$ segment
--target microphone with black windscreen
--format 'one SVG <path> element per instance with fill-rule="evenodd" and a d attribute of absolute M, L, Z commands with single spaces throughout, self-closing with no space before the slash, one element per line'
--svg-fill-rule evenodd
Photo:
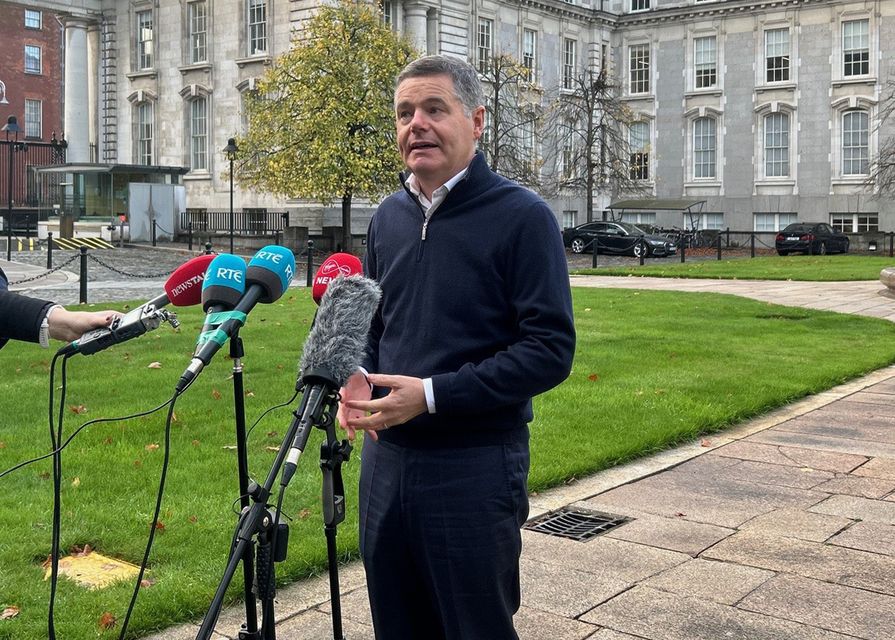
<path fill-rule="evenodd" d="M 311 430 L 327 405 L 333 406 L 337 400 L 337 392 L 358 369 L 363 357 L 372 320 L 381 296 L 381 290 L 375 281 L 356 275 L 348 277 L 340 276 L 331 282 L 322 298 L 315 322 L 305 342 L 300 364 L 304 393 L 300 408 L 293 413 L 294 418 L 290 430 L 296 428 L 296 434 L 283 468 L 281 485 L 286 486 L 294 474 L 299 458 L 307 443 Z"/>
<path fill-rule="evenodd" d="M 141 335 L 159 327 L 162 322 L 170 322 L 175 329 L 179 324 L 174 314 L 161 308 L 168 304 L 183 307 L 198 304 L 201 297 L 201 291 L 207 267 L 214 260 L 214 255 L 200 255 L 179 266 L 170 276 L 164 285 L 164 292 L 113 321 L 110 326 L 92 330 L 59 350 L 59 355 L 69 356 L 77 353 L 89 355 Z"/>

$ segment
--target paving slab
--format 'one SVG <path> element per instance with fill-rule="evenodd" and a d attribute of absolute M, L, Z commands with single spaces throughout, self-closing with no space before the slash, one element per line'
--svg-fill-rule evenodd
<path fill-rule="evenodd" d="M 876 417 L 835 414 L 819 412 L 791 420 L 770 430 L 776 432 L 783 431 L 852 440 L 891 444 L 895 443 L 895 430 L 893 426 L 894 420 L 890 417 Z"/>
<path fill-rule="evenodd" d="M 882 500 L 875 500 L 854 496 L 834 495 L 812 507 L 811 511 L 817 513 L 825 513 L 833 515 L 837 515 L 855 520 L 865 520 L 875 522 L 881 522 L 886 524 L 895 525 L 895 503 Z"/>
<path fill-rule="evenodd" d="M 607 537 L 680 552 L 695 556 L 724 538 L 735 533 L 734 529 L 719 527 L 714 525 L 691 522 L 677 518 L 665 518 L 647 515 L 627 523 L 606 533 Z"/>
<path fill-rule="evenodd" d="M 812 418 L 817 415 L 843 417 L 880 418 L 895 418 L 895 402 L 891 395 L 881 394 L 874 394 L 870 392 L 860 392 L 825 406 L 815 411 L 805 414 L 805 418 Z M 884 398 L 888 401 L 869 402 L 862 400 L 862 396 L 875 396 L 880 399 Z"/>
<path fill-rule="evenodd" d="M 718 474 L 731 479 L 762 484 L 768 484 L 801 489 L 809 489 L 816 488 L 835 477 L 833 472 L 815 470 L 808 467 L 799 467 L 747 460 L 726 468 Z"/>
<path fill-rule="evenodd" d="M 636 636 L 618 632 L 607 628 L 602 628 L 593 635 L 588 637 L 588 640 L 636 640 L 643 639 L 645 636 Z"/>
<path fill-rule="evenodd" d="M 697 598 L 672 594 L 639 585 L 580 617 L 583 621 L 607 627 L 614 630 L 653 640 L 716 640 L 728 638 L 734 640 L 845 640 L 854 637 L 776 618 Z"/>
<path fill-rule="evenodd" d="M 887 524 L 874 522 L 859 522 L 832 537 L 828 542 L 831 544 L 895 557 L 895 527 Z"/>
<path fill-rule="evenodd" d="M 772 445 L 804 448 L 869 457 L 895 457 L 895 444 L 889 443 L 810 434 L 772 429 L 749 436 L 749 441 Z"/>
<path fill-rule="evenodd" d="M 760 515 L 741 526 L 741 530 L 767 536 L 791 537 L 813 542 L 824 542 L 853 523 L 853 519 L 825 514 L 820 514 L 798 509 L 779 509 Z"/>
<path fill-rule="evenodd" d="M 291 640 L 316 640 L 333 637 L 333 630 L 331 616 L 322 611 L 311 609 L 289 618 L 277 624 L 276 628 L 277 636 Z M 345 637 L 354 640 L 375 640 L 372 627 L 359 624 L 351 620 L 343 619 L 343 633 Z"/>
<path fill-rule="evenodd" d="M 678 517 L 693 521 L 730 528 L 734 528 L 758 515 L 783 507 L 808 507 L 822 500 L 827 494 L 806 490 L 740 481 L 718 476 L 708 483 L 697 475 L 670 470 L 664 473 L 604 493 L 597 497 L 601 504 L 616 505 L 627 505 L 633 508 L 665 517 Z"/>
<path fill-rule="evenodd" d="M 855 475 L 891 479 L 895 479 L 895 458 L 888 458 L 876 457 L 870 459 L 852 472 Z"/>
<path fill-rule="evenodd" d="M 739 608 L 871 640 L 891 640 L 895 635 L 895 597 L 868 591 L 790 575 L 781 575 L 765 583 L 741 602 Z"/>
<path fill-rule="evenodd" d="M 848 398 L 848 402 L 855 404 L 860 403 L 864 404 L 883 405 L 891 405 L 895 404 L 895 391 L 892 393 L 879 393 L 875 389 L 871 391 L 861 391 L 852 395 Z"/>
<path fill-rule="evenodd" d="M 708 454 L 710 456 L 723 456 L 768 463 L 793 466 L 824 471 L 839 472 L 848 472 L 867 462 L 867 456 L 822 451 L 795 446 L 781 446 L 777 444 L 767 444 L 745 440 L 726 445 Z"/>
<path fill-rule="evenodd" d="M 794 574 L 809 578 L 895 595 L 895 559 L 862 551 L 797 539 L 762 535 L 751 532 L 739 532 L 703 553 L 703 558 L 741 564 L 774 571 Z"/>
<path fill-rule="evenodd" d="M 834 478 L 814 487 L 819 491 L 835 494 L 849 495 L 873 499 L 881 499 L 892 493 L 895 488 L 895 479 L 888 479 L 848 475 Z"/>
<path fill-rule="evenodd" d="M 523 557 L 520 562 L 521 589 L 523 602 L 540 610 L 560 617 L 574 618 L 632 586 L 633 581 L 622 581 L 610 569 L 600 574 L 564 567 L 559 570 L 557 565 L 533 560 Z"/>
<path fill-rule="evenodd" d="M 691 596 L 724 604 L 733 605 L 777 574 L 771 571 L 736 564 L 700 559 L 698 558 L 672 568 L 648 579 L 640 584 L 684 596 Z"/>
<path fill-rule="evenodd" d="M 545 612 L 531 607 L 522 606 L 514 617 L 514 624 L 520 640 L 582 640 L 586 638 L 592 640 L 599 637 L 592 635 L 597 630 L 597 626 Z"/>
<path fill-rule="evenodd" d="M 563 571 L 570 569 L 587 573 L 599 579 L 614 580 L 629 584 L 639 581 L 690 559 L 686 554 L 615 539 L 599 536 L 586 542 L 578 542 L 525 530 L 523 534 L 523 557 Z"/>
<path fill-rule="evenodd" d="M 365 586 L 346 592 L 344 588 L 340 588 L 341 593 L 340 600 L 340 604 L 343 620 L 350 620 L 354 622 L 368 627 L 372 627 L 372 617 L 366 587 Z M 324 613 L 330 615 L 332 610 L 331 603 L 328 601 L 316 608 Z"/>

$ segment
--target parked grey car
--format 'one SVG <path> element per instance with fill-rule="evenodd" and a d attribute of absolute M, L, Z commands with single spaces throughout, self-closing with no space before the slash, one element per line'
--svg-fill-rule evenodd
<path fill-rule="evenodd" d="M 588 223 L 565 229 L 563 233 L 564 245 L 571 249 L 573 253 L 592 252 L 595 246 L 599 253 L 649 257 L 653 256 L 660 257 L 676 254 L 676 244 L 667 237 L 649 233 L 633 224 L 622 222 L 600 221 Z"/>

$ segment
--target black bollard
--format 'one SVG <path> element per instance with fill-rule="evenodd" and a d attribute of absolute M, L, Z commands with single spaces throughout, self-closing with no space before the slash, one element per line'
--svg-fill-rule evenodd
<path fill-rule="evenodd" d="M 313 276 L 313 248 L 314 244 L 313 240 L 308 240 L 307 243 L 308 248 L 307 251 L 307 275 L 306 284 L 309 288 L 312 286 Z"/>
<path fill-rule="evenodd" d="M 643 267 L 644 263 L 645 255 L 647 251 L 647 246 L 645 241 L 643 235 L 640 235 L 638 241 L 640 245 L 640 250 L 641 248 L 639 259 L 639 265 Z"/>
<path fill-rule="evenodd" d="M 153 247 L 157 247 L 156 232 L 156 221 L 154 220 L 153 219 L 152 224 L 151 243 Z"/>
<path fill-rule="evenodd" d="M 717 259 L 719 262 L 722 258 L 722 240 L 721 235 L 719 232 L 716 237 Z"/>
<path fill-rule="evenodd" d="M 87 248 L 82 246 L 80 249 L 80 275 L 79 273 L 80 285 L 79 301 L 82 305 L 87 303 Z"/>
<path fill-rule="evenodd" d="M 751 258 L 755 258 L 755 234 L 753 233 L 751 234 L 750 235 L 750 248 Z"/>
<path fill-rule="evenodd" d="M 679 237 L 680 258 L 680 262 L 683 263 L 685 262 L 686 247 L 685 244 L 685 238 L 682 232 Z"/>
<path fill-rule="evenodd" d="M 53 240 L 53 236 L 52 232 L 48 232 L 47 243 L 47 262 L 46 269 L 52 269 L 52 262 Z"/>
<path fill-rule="evenodd" d="M 205 243 L 205 247 L 204 254 L 209 255 L 213 253 L 212 249 L 212 245 L 210 241 Z"/>
<path fill-rule="evenodd" d="M 188 224 L 188 249 L 191 253 L 193 249 L 193 224 L 191 220 Z"/>

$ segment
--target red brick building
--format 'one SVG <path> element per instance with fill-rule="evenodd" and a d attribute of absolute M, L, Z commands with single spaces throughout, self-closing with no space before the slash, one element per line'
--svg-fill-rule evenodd
<path fill-rule="evenodd" d="M 5 125 L 9 116 L 15 116 L 21 131 L 17 139 L 29 143 L 50 142 L 53 132 L 61 139 L 63 115 L 63 75 L 64 47 L 62 26 L 53 13 L 25 4 L 0 2 L 0 68 L 0 126 Z M 24 207 L 27 176 L 26 165 L 50 164 L 49 148 L 36 144 L 23 153 L 13 152 L 13 208 Z M 4 209 L 8 206 L 8 152 L 5 134 L 0 134 L 0 201 Z"/>

